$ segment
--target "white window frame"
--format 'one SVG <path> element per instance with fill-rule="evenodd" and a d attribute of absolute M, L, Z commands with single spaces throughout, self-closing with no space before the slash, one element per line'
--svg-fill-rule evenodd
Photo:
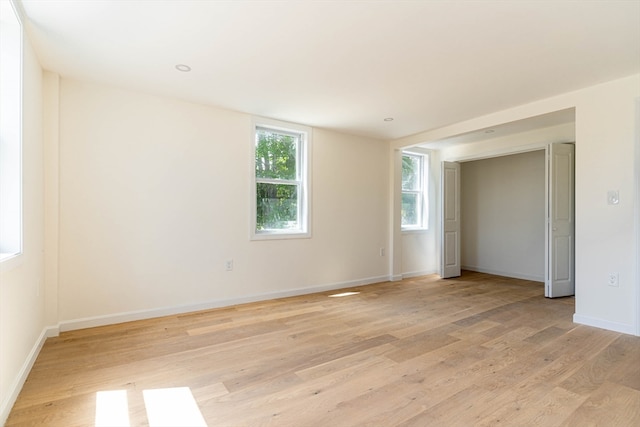
<path fill-rule="evenodd" d="M 251 155 L 251 205 L 250 236 L 251 240 L 262 240 L 311 238 L 311 179 L 311 160 L 312 132 L 310 127 L 268 119 L 260 118 L 254 118 L 252 124 Z M 298 227 L 293 229 L 279 229 L 257 230 L 257 213 L 256 188 L 258 183 L 275 183 L 290 182 L 268 179 L 256 178 L 255 167 L 255 152 L 258 129 L 266 129 L 285 134 L 300 136 L 300 145 L 297 151 L 297 177 L 294 183 L 298 185 Z"/>
<path fill-rule="evenodd" d="M 0 41 L 2 45 L 0 49 L 0 107 L 1 112 L 0 117 L 0 263 L 18 257 L 23 251 L 22 167 L 22 102 L 23 92 L 22 85 L 23 63 L 23 24 L 19 13 L 12 1 L 0 1 L 1 10 L 0 17 L 4 22 L 1 29 Z"/>
<path fill-rule="evenodd" d="M 412 150 L 402 150 L 402 157 L 407 156 L 418 158 L 420 166 L 419 176 L 418 180 L 421 186 L 418 190 L 405 190 L 401 188 L 401 194 L 413 194 L 418 195 L 419 201 L 418 211 L 419 219 L 418 224 L 414 225 L 401 225 L 401 229 L 403 232 L 422 231 L 428 230 L 429 211 L 428 208 L 428 183 L 429 159 L 429 154 L 416 149 Z"/>

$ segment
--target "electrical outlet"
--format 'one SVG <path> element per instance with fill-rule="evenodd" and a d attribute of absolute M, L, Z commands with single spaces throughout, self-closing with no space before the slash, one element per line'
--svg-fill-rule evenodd
<path fill-rule="evenodd" d="M 619 285 L 619 274 L 616 272 L 612 273 L 609 273 L 608 276 L 608 285 L 614 287 L 618 287 Z"/>
<path fill-rule="evenodd" d="M 233 259 L 229 259 L 225 261 L 225 270 L 227 271 L 231 271 L 233 270 L 233 266 L 234 264 Z"/>

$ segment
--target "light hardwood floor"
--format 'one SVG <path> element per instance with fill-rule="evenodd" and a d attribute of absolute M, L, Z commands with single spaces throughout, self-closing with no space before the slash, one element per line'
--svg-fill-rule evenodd
<path fill-rule="evenodd" d="M 541 283 L 466 272 L 460 278 L 444 280 L 431 276 L 355 288 L 356 295 L 329 298 L 329 292 L 64 333 L 58 337 L 47 340 L 8 419 L 7 426 L 94 426 L 98 391 L 126 390 L 126 405 L 131 425 L 149 425 L 143 391 L 188 386 L 208 426 L 590 426 L 640 426 L 640 338 L 572 323 L 574 298 L 544 299 Z"/>

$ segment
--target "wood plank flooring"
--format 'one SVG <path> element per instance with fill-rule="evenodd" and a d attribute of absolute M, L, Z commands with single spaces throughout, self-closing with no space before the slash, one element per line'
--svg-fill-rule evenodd
<path fill-rule="evenodd" d="M 124 390 L 127 398 L 124 409 L 131 426 L 149 426 L 143 391 L 188 387 L 208 426 L 640 426 L 640 338 L 573 324 L 574 298 L 545 299 L 540 283 L 464 271 L 461 278 L 444 280 L 431 276 L 348 289 L 360 293 L 342 297 L 328 297 L 339 292 L 329 292 L 70 332 L 47 340 L 8 419 L 7 426 L 95 426 L 98 391 Z"/>

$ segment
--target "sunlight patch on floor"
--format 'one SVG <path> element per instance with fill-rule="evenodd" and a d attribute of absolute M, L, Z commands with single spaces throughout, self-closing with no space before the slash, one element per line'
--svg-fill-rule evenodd
<path fill-rule="evenodd" d="M 208 427 L 202 415 L 190 389 L 186 387 L 144 390 L 143 395 L 149 423 L 149 427 L 168 427 L 179 426 Z"/>
<path fill-rule="evenodd" d="M 142 390 L 149 427 L 173 427 L 177 426 L 208 427 L 191 391 L 188 387 L 169 388 Z M 96 406 L 95 427 L 130 427 L 129 411 L 127 390 L 111 390 L 96 392 Z"/>
<path fill-rule="evenodd" d="M 95 427 L 130 427 L 128 408 L 127 390 L 112 390 L 110 391 L 99 391 L 96 395 L 96 406 Z"/>
<path fill-rule="evenodd" d="M 342 292 L 344 293 L 340 293 L 329 295 L 330 298 L 334 298 L 341 297 L 350 296 L 359 294 L 361 292 Z"/>

